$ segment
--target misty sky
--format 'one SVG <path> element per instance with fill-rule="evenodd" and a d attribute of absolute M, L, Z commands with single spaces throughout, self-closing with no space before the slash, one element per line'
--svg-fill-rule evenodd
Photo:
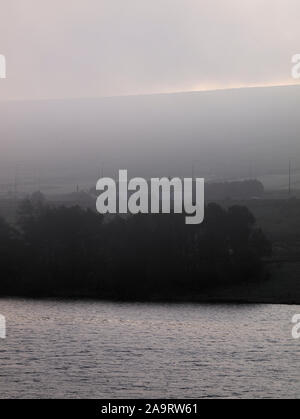
<path fill-rule="evenodd" d="M 1 3 L 0 52 L 7 57 L 7 80 L 0 80 L 0 100 L 11 99 L 24 99 L 89 97 L 183 91 L 258 85 L 295 84 L 291 77 L 291 56 L 300 52 L 300 0 L 53 0 L 49 1 L 33 0 L 9 0 Z"/>

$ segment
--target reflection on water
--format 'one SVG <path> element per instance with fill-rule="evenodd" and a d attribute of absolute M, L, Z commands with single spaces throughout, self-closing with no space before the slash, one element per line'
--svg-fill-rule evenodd
<path fill-rule="evenodd" d="M 291 338 L 292 316 L 300 311 L 300 306 L 258 305 L 247 306 L 211 305 L 176 305 L 120 304 L 96 302 L 82 302 L 30 301 L 2 299 L 0 303 L 0 313 L 6 316 L 7 326 L 7 340 L 0 340 L 0 393 L 2 398 L 12 397 L 23 398 L 171 398 L 236 397 L 287 397 L 298 398 L 300 394 L 300 342 Z"/>

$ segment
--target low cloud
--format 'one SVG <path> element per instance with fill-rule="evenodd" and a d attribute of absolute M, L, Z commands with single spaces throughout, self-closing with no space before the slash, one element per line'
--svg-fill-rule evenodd
<path fill-rule="evenodd" d="M 89 97 L 207 89 L 211 88 L 292 83 L 291 74 L 291 56 L 299 52 L 300 27 L 299 23 L 300 5 L 298 0 L 169 0 L 75 0 L 55 0 L 44 2 L 37 0 L 11 0 L 1 6 L 0 53 L 6 56 L 9 68 L 8 79 L 0 84 L 0 99 L 23 99 Z"/>

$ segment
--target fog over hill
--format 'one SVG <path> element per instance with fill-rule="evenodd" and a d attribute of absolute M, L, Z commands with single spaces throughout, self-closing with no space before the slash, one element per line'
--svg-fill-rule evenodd
<path fill-rule="evenodd" d="M 289 157 L 293 157 L 295 166 L 300 166 L 300 86 L 286 87 L 256 88 L 190 93 L 90 99 L 38 101 L 0 102 L 0 133 L 1 143 L 0 166 L 1 183 L 8 182 L 17 168 L 20 177 L 36 173 L 42 180 L 58 184 L 65 182 L 95 182 L 102 168 L 105 175 L 112 176 L 120 169 L 129 169 L 129 176 L 192 176 L 193 168 L 196 175 L 214 179 L 223 179 L 286 173 Z"/>

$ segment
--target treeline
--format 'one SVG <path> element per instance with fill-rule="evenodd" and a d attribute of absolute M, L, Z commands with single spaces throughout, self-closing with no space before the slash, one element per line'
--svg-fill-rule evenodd
<path fill-rule="evenodd" d="M 41 197 L 24 201 L 20 207 L 16 226 L 9 225 L 0 218 L 0 231 L 1 295 L 88 297 L 135 300 L 170 299 L 190 296 L 200 292 L 238 283 L 261 280 L 264 276 L 262 258 L 271 254 L 271 247 L 261 230 L 256 227 L 255 220 L 247 208 L 235 206 L 226 210 L 215 204 L 210 204 L 206 207 L 205 222 L 197 226 L 186 226 L 183 215 L 137 215 L 126 218 L 104 217 L 91 210 L 74 207 L 70 208 L 49 206 Z"/>

